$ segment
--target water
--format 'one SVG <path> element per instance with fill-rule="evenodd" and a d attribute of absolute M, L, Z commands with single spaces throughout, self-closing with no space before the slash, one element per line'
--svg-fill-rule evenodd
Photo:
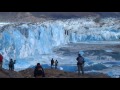
<path fill-rule="evenodd" d="M 108 75 L 112 77 L 118 78 L 120 74 L 119 70 L 120 66 L 120 56 L 119 58 L 120 54 L 119 47 L 119 42 L 113 41 L 105 42 L 106 41 L 102 42 L 95 42 L 89 43 L 91 42 L 87 43 L 85 42 L 74 44 L 72 43 L 67 46 L 67 45 L 57 49 L 58 50 L 55 50 L 56 55 L 59 55 L 63 59 L 59 58 L 59 62 L 63 62 L 64 60 L 64 65 L 62 65 L 63 63 L 60 65 L 59 63 L 59 67 L 61 67 L 64 69 L 62 70 L 73 72 L 77 72 L 76 59 L 76 58 L 78 54 L 78 52 L 82 53 L 82 55 L 85 59 L 86 62 L 85 63 L 84 69 L 86 73 L 94 72 L 103 73 Z"/>

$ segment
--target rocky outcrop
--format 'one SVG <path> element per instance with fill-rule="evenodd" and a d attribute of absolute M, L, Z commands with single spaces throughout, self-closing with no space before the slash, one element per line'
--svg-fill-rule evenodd
<path fill-rule="evenodd" d="M 3 70 L 0 70 L 0 78 L 24 78 L 24 77 L 21 73 L 14 71 L 10 71 L 5 69 L 1 69 Z"/>
<path fill-rule="evenodd" d="M 110 78 L 110 77 L 106 75 L 99 73 L 101 74 L 91 74 L 79 75 L 79 77 L 77 73 L 67 72 L 59 70 L 53 69 L 45 69 L 45 73 L 46 77 L 44 78 Z M 23 70 L 18 72 L 14 71 L 5 70 L 5 69 L 0 70 L 0 78 L 34 78 L 33 74 L 34 70 L 35 69 L 30 68 L 29 69 Z"/>

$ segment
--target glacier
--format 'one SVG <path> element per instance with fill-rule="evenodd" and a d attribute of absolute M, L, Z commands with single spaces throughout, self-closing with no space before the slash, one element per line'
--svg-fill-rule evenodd
<path fill-rule="evenodd" d="M 52 49 L 61 47 L 71 43 L 88 43 L 92 42 L 97 43 L 97 42 L 101 43 L 105 41 L 108 42 L 112 41 L 116 41 L 119 45 L 120 35 L 120 27 L 119 22 L 120 24 L 120 19 L 118 18 L 101 18 L 99 22 L 95 22 L 95 17 L 91 17 L 87 18 L 68 19 L 54 20 L 47 20 L 43 22 L 38 22 L 34 23 L 30 22 L 24 23 L 12 23 L 8 22 L 8 23 L 1 22 L 0 25 L 0 54 L 1 52 L 4 58 L 4 62 L 3 67 L 7 69 L 8 69 L 8 63 L 11 57 L 12 58 L 15 60 L 17 60 L 15 66 L 15 70 L 17 71 L 25 69 L 32 66 L 36 65 L 37 62 L 40 62 L 42 64 L 50 64 L 50 61 L 52 57 L 56 58 L 57 59 L 61 59 L 59 63 L 64 64 L 66 63 L 71 64 L 71 63 L 76 64 L 75 60 L 71 61 L 63 60 L 64 59 L 68 59 L 68 57 L 61 57 L 59 55 L 55 55 L 54 50 Z M 86 60 L 87 64 L 90 65 L 90 60 Z M 112 50 L 106 50 L 106 52 L 110 52 Z M 83 50 L 82 52 L 81 50 L 80 53 L 84 54 Z M 75 59 L 76 58 L 70 57 L 69 58 Z M 62 67 L 58 67 L 60 68 L 64 69 Z"/>

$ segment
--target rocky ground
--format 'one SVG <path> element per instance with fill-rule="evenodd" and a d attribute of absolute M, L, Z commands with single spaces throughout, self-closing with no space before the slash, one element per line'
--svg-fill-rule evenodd
<path fill-rule="evenodd" d="M 79 77 L 77 73 L 67 72 L 59 70 L 53 69 L 45 69 L 45 73 L 46 77 L 44 78 L 111 78 L 109 76 L 102 74 L 86 74 L 83 76 L 84 75 L 79 75 Z M 0 78 L 34 78 L 33 75 L 34 69 L 30 68 L 29 69 L 23 70 L 18 72 L 14 71 L 5 70 L 5 69 L 0 70 Z"/>

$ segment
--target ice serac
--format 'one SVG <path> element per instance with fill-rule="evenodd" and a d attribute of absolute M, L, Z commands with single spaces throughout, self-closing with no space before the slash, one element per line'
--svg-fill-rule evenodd
<path fill-rule="evenodd" d="M 26 58 L 29 60 L 31 59 L 29 58 L 36 59 L 41 59 L 36 57 L 41 56 L 47 54 L 51 54 L 53 53 L 52 49 L 56 46 L 59 46 L 70 43 L 78 43 L 82 41 L 104 41 L 119 40 L 120 38 L 120 28 L 119 24 L 120 20 L 117 18 L 106 18 L 102 19 L 98 22 L 95 21 L 95 18 L 91 17 L 91 18 L 69 19 L 61 20 L 51 20 L 39 23 L 11 23 L 13 24 L 8 23 L 0 26 L 0 50 L 2 53 L 4 57 L 5 61 L 5 65 L 7 64 L 9 59 L 12 58 L 16 59 L 20 59 L 22 60 Z M 30 63 L 33 64 L 35 63 Z"/>
<path fill-rule="evenodd" d="M 60 45 L 65 43 L 64 30 L 61 25 L 60 25 L 56 23 L 44 22 L 46 23 L 38 24 L 29 24 L 31 23 L 23 24 L 14 24 L 8 25 L 1 27 L 1 35 L 0 40 L 1 44 L 1 50 L 3 53 L 4 55 L 6 52 L 7 56 L 4 57 L 12 57 L 10 58 L 16 57 L 21 58 L 25 58 L 29 56 L 31 56 L 43 54 L 47 54 L 52 53 L 52 47 Z"/>

